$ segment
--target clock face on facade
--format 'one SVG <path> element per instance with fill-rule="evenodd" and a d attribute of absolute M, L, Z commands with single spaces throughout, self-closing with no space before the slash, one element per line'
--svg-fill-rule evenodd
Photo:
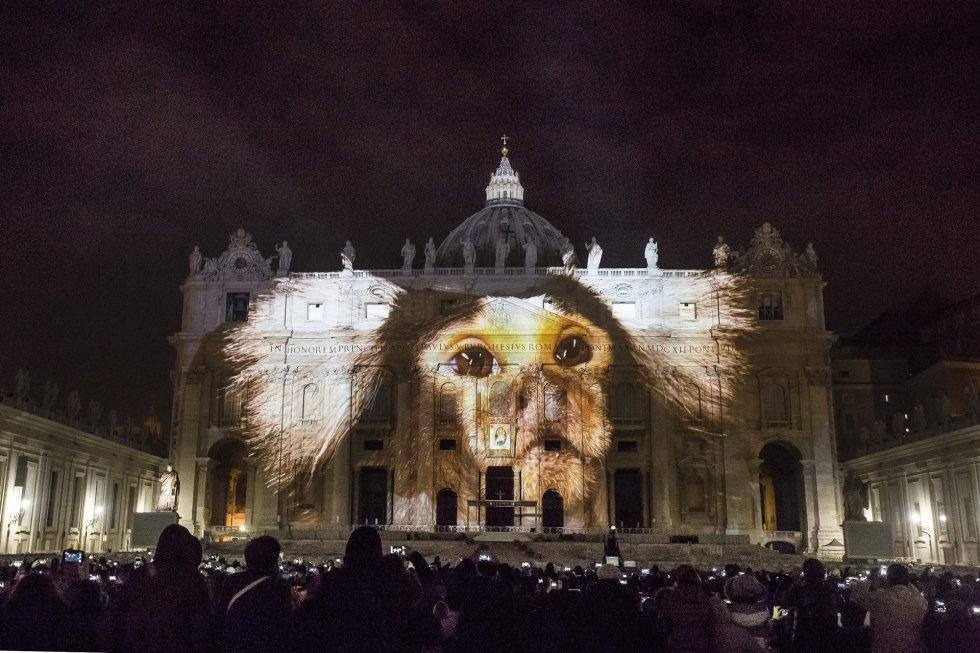
<path fill-rule="evenodd" d="M 248 262 L 246 258 L 242 256 L 238 256 L 234 261 L 233 265 L 236 273 L 241 274 L 247 271 L 248 267 Z"/>
<path fill-rule="evenodd" d="M 780 261 L 778 254 L 773 249 L 766 249 L 758 255 L 756 260 L 761 269 L 767 272 L 775 271 L 779 267 Z"/>

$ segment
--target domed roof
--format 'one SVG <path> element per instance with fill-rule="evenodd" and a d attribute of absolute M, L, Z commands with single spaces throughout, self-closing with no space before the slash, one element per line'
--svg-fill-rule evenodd
<path fill-rule="evenodd" d="M 523 267 L 525 260 L 525 243 L 533 239 L 537 248 L 537 265 L 542 267 L 562 265 L 562 252 L 572 248 L 562 233 L 541 216 L 525 208 L 523 200 L 524 190 L 519 181 L 519 177 L 507 158 L 508 150 L 504 146 L 502 159 L 486 190 L 486 204 L 484 208 L 466 219 L 445 238 L 437 250 L 436 265 L 443 267 L 462 267 L 464 263 L 462 251 L 464 242 L 471 241 L 475 250 L 475 267 L 492 267 L 495 263 L 497 239 L 506 238 L 511 246 L 505 263 L 505 267 Z"/>

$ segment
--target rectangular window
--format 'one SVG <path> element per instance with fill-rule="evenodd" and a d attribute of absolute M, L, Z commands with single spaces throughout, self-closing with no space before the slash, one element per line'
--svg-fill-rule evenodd
<path fill-rule="evenodd" d="M 549 452 L 560 452 L 562 448 L 561 445 L 561 440 L 557 439 L 546 439 L 544 442 L 544 451 Z"/>
<path fill-rule="evenodd" d="M 249 292 L 235 292 L 226 294 L 226 321 L 241 322 L 247 320 L 250 296 Z"/>
<path fill-rule="evenodd" d="M 621 440 L 617 442 L 617 452 L 622 453 L 638 453 L 638 441 L 634 440 Z"/>
<path fill-rule="evenodd" d="M 117 522 L 119 491 L 119 483 L 113 483 L 110 501 L 110 505 L 109 526 L 110 530 L 115 530 Z"/>
<path fill-rule="evenodd" d="M 612 302 L 612 315 L 618 319 L 627 319 L 631 320 L 637 317 L 636 302 Z"/>
<path fill-rule="evenodd" d="M 132 517 L 136 509 L 136 486 L 132 485 L 128 489 L 127 511 L 125 517 L 126 525 L 131 528 Z"/>
<path fill-rule="evenodd" d="M 85 478 L 84 474 L 76 474 L 72 488 L 71 507 L 70 517 L 68 527 L 80 527 L 79 521 L 81 512 L 81 508 L 84 495 L 84 482 Z"/>
<path fill-rule="evenodd" d="M 324 303 L 309 303 L 307 306 L 307 321 L 322 321 L 324 316 Z"/>
<path fill-rule="evenodd" d="M 365 315 L 366 319 L 386 319 L 390 312 L 390 306 L 386 303 L 365 303 Z"/>
<path fill-rule="evenodd" d="M 52 527 L 54 524 L 57 497 L 58 493 L 58 484 L 60 475 L 59 471 L 52 471 L 50 477 L 49 489 L 47 499 L 47 503 L 45 515 L 45 527 Z"/>
<path fill-rule="evenodd" d="M 368 451 L 379 451 L 383 450 L 384 446 L 383 440 L 377 439 L 372 439 L 368 440 L 363 440 L 363 450 Z"/>
<path fill-rule="evenodd" d="M 455 451 L 457 448 L 457 443 L 455 439 L 445 438 L 439 440 L 439 451 Z"/>
<path fill-rule="evenodd" d="M 759 299 L 758 312 L 759 320 L 783 320 L 783 311 L 781 294 L 777 292 L 768 292 L 760 294 Z"/>
<path fill-rule="evenodd" d="M 695 320 L 697 316 L 695 302 L 680 302 L 679 307 L 679 317 L 682 319 Z"/>

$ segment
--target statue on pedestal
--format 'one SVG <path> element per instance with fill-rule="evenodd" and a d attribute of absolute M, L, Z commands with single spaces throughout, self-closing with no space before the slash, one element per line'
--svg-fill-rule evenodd
<path fill-rule="evenodd" d="M 849 472 L 845 480 L 844 487 L 844 497 L 845 521 L 867 521 L 863 511 L 869 506 L 867 485 L 858 478 L 853 472 Z"/>
<path fill-rule="evenodd" d="M 429 237 L 424 250 L 425 257 L 424 270 L 427 273 L 432 273 L 434 270 L 436 255 L 436 247 L 433 238 Z"/>
<path fill-rule="evenodd" d="M 565 237 L 562 242 L 561 251 L 562 262 L 565 270 L 565 274 L 571 275 L 574 274 L 577 262 L 574 249 L 567 237 Z"/>
<path fill-rule="evenodd" d="M 52 411 L 55 405 L 59 391 L 58 385 L 49 380 L 45 382 L 44 393 L 42 404 L 43 409 L 48 412 Z"/>
<path fill-rule="evenodd" d="M 161 488 L 156 510 L 162 512 L 176 512 L 178 503 L 178 499 L 180 488 L 179 478 L 177 473 L 173 468 L 172 464 L 168 463 L 165 472 L 161 475 L 160 482 Z"/>
<path fill-rule="evenodd" d="M 644 254 L 648 270 L 654 270 L 658 268 L 658 246 L 653 237 L 650 237 L 648 242 L 645 247 Z"/>
<path fill-rule="evenodd" d="M 192 276 L 197 274 L 200 270 L 203 257 L 198 245 L 195 245 L 189 257 L 189 272 Z"/>
<path fill-rule="evenodd" d="M 277 273 L 278 276 L 285 276 L 289 271 L 291 262 L 292 252 L 288 245 L 287 241 L 284 240 L 281 245 L 277 246 L 275 248 L 279 255 L 279 259 Z"/>
<path fill-rule="evenodd" d="M 345 246 L 342 250 L 341 254 L 343 271 L 346 274 L 353 274 L 353 267 L 356 256 L 356 251 L 352 245 L 351 241 L 347 240 Z"/>
<path fill-rule="evenodd" d="M 510 245 L 508 240 L 504 235 L 499 235 L 495 247 L 495 268 L 498 270 L 502 270 L 506 265 L 506 260 L 510 252 Z"/>
<path fill-rule="evenodd" d="M 537 246 L 533 238 L 529 238 L 525 244 L 525 260 L 524 264 L 526 274 L 533 274 L 535 270 L 537 261 Z"/>
<path fill-rule="evenodd" d="M 593 236 L 590 242 L 585 245 L 588 253 L 587 264 L 587 268 L 590 272 L 594 272 L 598 270 L 603 252 L 602 248 L 597 242 L 595 237 Z"/>
<path fill-rule="evenodd" d="M 403 264 L 402 269 L 405 273 L 411 271 L 414 258 L 416 254 L 416 249 L 415 245 L 411 243 L 410 239 L 406 238 L 405 242 L 400 252 L 403 259 Z"/>
<path fill-rule="evenodd" d="M 718 270 L 723 270 L 727 269 L 729 258 L 731 254 L 731 248 L 724 240 L 722 236 L 718 236 L 718 240 L 713 249 L 714 266 Z"/>
<path fill-rule="evenodd" d="M 30 373 L 22 369 L 18 369 L 16 376 L 15 387 L 15 394 L 18 399 L 23 400 L 27 399 L 30 391 Z"/>
<path fill-rule="evenodd" d="M 81 405 L 79 395 L 76 389 L 68 393 L 67 400 L 68 417 L 70 422 L 74 422 L 79 416 Z"/>
<path fill-rule="evenodd" d="M 472 270 L 475 264 L 475 248 L 472 242 L 467 240 L 461 243 L 462 249 L 462 254 L 465 268 L 468 270 Z"/>

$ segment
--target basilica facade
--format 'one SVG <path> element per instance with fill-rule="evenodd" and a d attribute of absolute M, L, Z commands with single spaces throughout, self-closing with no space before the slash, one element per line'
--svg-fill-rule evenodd
<path fill-rule="evenodd" d="M 367 523 L 407 530 L 510 529 L 571 532 L 620 527 L 710 542 L 726 537 L 835 554 L 842 540 L 829 359 L 833 335 L 825 329 L 821 277 L 812 245 L 797 252 L 766 222 L 743 249 L 705 240 L 706 269 L 661 270 L 657 242 L 647 234 L 637 238 L 637 268 L 603 267 L 601 239 L 576 249 L 552 222 L 526 208 L 523 186 L 505 151 L 486 189 L 485 205 L 438 242 L 405 242 L 389 270 L 359 269 L 355 243 L 346 243 L 336 271 L 290 271 L 292 252 L 284 241 L 268 259 L 243 229 L 231 235 L 226 252 L 209 259 L 195 247 L 182 290 L 181 330 L 170 338 L 176 352 L 171 457 L 182 483 L 177 512 L 194 533 L 281 528 L 297 529 Z"/>

